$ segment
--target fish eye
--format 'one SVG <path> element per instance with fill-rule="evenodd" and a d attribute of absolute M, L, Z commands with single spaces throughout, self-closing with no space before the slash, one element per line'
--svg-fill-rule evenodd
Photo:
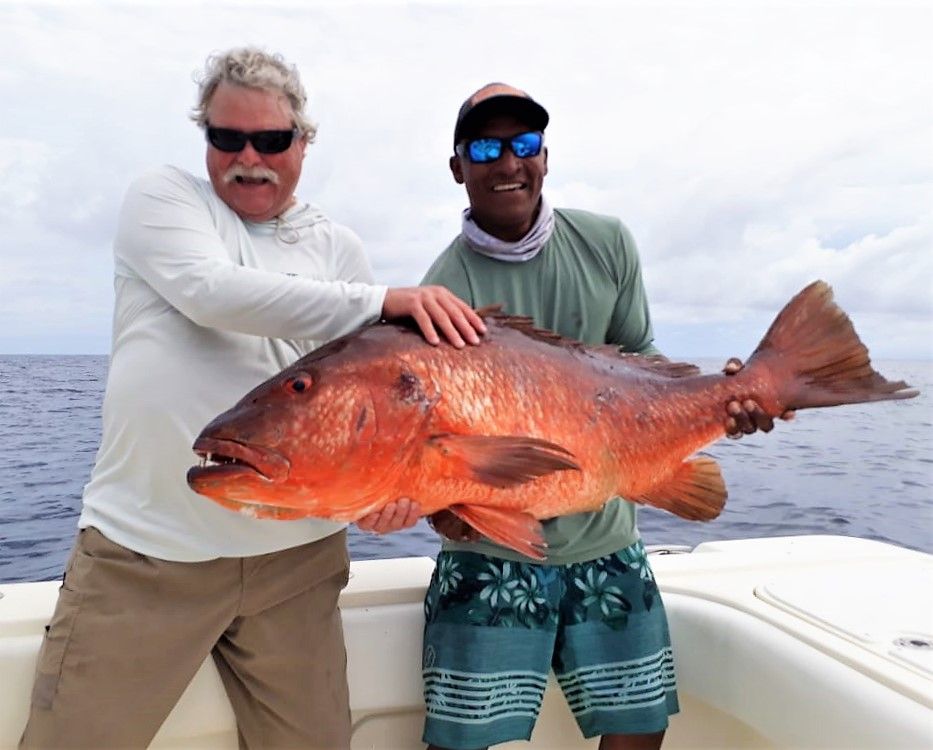
<path fill-rule="evenodd" d="M 312 380 L 310 376 L 305 373 L 302 373 L 287 380 L 284 385 L 286 390 L 293 393 L 302 393 L 311 388 Z"/>

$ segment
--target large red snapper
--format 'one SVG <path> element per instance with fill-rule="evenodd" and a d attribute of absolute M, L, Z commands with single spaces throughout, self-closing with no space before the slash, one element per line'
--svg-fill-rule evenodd
<path fill-rule="evenodd" d="M 659 507 L 688 519 L 709 520 L 719 515 L 727 494 L 717 463 L 711 457 L 690 457 L 725 434 L 725 403 L 752 398 L 774 418 L 786 410 L 915 397 L 904 382 L 889 382 L 872 369 L 867 351 L 824 282 L 814 282 L 784 308 L 738 375 L 700 375 L 696 367 L 635 355 L 621 355 L 612 347 L 588 347 L 533 328 L 527 319 L 489 315 L 483 343 L 474 347 L 431 346 L 405 326 L 384 324 L 363 328 L 314 351 L 262 384 L 204 428 L 193 448 L 204 460 L 187 473 L 191 488 L 229 508 L 261 518 L 292 519 L 311 516 L 351 522 L 403 496 L 418 500 L 425 515 L 447 508 L 487 537 L 537 559 L 544 543 L 538 519 L 598 509 L 613 495 Z"/>

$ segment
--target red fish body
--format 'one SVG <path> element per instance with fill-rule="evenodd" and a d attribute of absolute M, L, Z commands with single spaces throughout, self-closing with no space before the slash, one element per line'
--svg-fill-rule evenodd
<path fill-rule="evenodd" d="M 612 347 L 588 347 L 533 328 L 527 319 L 488 316 L 488 333 L 477 347 L 430 346 L 414 331 L 396 324 L 365 327 L 309 354 L 258 387 L 205 428 L 193 448 L 209 461 L 188 471 L 190 487 L 227 507 L 259 517 L 289 519 L 310 516 L 352 522 L 402 496 L 418 500 L 425 515 L 447 507 L 491 539 L 538 558 L 542 541 L 538 519 L 598 509 L 614 495 L 660 507 L 689 519 L 708 520 L 719 514 L 727 494 L 717 463 L 709 457 L 690 457 L 725 434 L 725 403 L 752 398 L 774 418 L 786 410 L 916 396 L 903 382 L 889 382 L 871 368 L 867 352 L 825 283 L 816 282 L 795 297 L 781 313 L 743 369 L 736 375 L 700 375 L 694 366 L 634 355 L 621 355 Z"/>

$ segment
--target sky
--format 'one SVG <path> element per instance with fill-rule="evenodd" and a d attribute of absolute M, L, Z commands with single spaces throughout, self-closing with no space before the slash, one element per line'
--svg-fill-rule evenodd
<path fill-rule="evenodd" d="M 458 231 L 467 196 L 447 170 L 455 114 L 464 98 L 489 81 L 504 81 L 525 89 L 549 110 L 547 198 L 555 206 L 581 208 L 620 217 L 637 238 L 659 348 L 671 357 L 748 356 L 783 303 L 818 277 L 830 283 L 874 357 L 933 360 L 933 2 L 877 2 L 534 2 L 11 2 L 0 0 L 0 103 L 0 353 L 109 353 L 112 303 L 112 237 L 124 190 L 138 174 L 166 162 L 204 176 L 204 137 L 187 117 L 196 95 L 195 79 L 209 53 L 250 44 L 285 55 L 302 72 L 319 138 L 309 149 L 297 193 L 361 235 L 379 283 L 412 286 Z"/>

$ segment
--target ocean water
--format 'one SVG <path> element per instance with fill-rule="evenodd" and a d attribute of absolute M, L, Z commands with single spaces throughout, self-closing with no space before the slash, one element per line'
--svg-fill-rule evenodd
<path fill-rule="evenodd" d="M 800 412 L 792 423 L 780 423 L 773 432 L 718 442 L 707 451 L 719 460 L 730 494 L 724 513 L 711 523 L 688 522 L 648 507 L 639 512 L 639 527 L 646 544 L 695 545 L 707 540 L 810 534 L 836 534 L 866 537 L 933 553 L 933 362 L 881 361 L 875 367 L 890 379 L 904 379 L 922 391 L 917 399 Z M 74 536 L 82 491 L 92 466 L 100 435 L 100 408 L 106 377 L 106 356 L 0 356 L 0 582 L 47 580 L 59 578 Z M 354 560 L 436 554 L 439 546 L 436 537 L 423 521 L 410 530 L 380 537 L 350 529 L 350 548 Z M 715 371 L 721 360 L 696 361 L 705 371 Z"/>

